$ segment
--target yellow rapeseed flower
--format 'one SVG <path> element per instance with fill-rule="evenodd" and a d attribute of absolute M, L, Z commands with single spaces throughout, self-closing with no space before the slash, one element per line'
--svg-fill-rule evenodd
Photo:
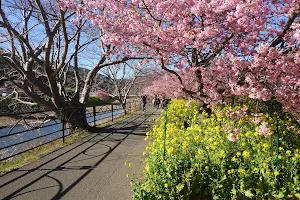
<path fill-rule="evenodd" d="M 234 162 L 237 162 L 239 160 L 235 157 L 233 157 L 230 159 Z"/>
<path fill-rule="evenodd" d="M 200 149 L 198 149 L 198 154 L 201 155 L 202 154 L 202 150 Z"/>
<path fill-rule="evenodd" d="M 147 164 L 146 163 L 146 167 L 145 167 L 147 172 L 151 171 L 150 170 L 150 166 Z"/>
<path fill-rule="evenodd" d="M 167 154 L 172 154 L 174 150 L 174 149 L 175 148 L 171 147 L 167 149 Z"/>
<path fill-rule="evenodd" d="M 241 175 L 245 174 L 245 170 L 241 168 L 239 168 L 238 171 Z"/>
<path fill-rule="evenodd" d="M 188 146 L 187 142 L 183 142 L 182 147 L 182 148 L 185 152 L 188 148 Z"/>
<path fill-rule="evenodd" d="M 250 156 L 250 152 L 246 150 L 245 150 L 242 155 L 243 155 L 244 158 L 249 158 Z"/>
<path fill-rule="evenodd" d="M 221 150 L 219 155 L 221 158 L 225 157 L 225 151 L 223 150 Z"/>
<path fill-rule="evenodd" d="M 250 137 L 251 136 L 251 132 L 246 132 L 245 135 L 246 137 Z"/>
<path fill-rule="evenodd" d="M 271 146 L 267 143 L 264 143 L 263 146 L 264 149 L 267 149 Z"/>
<path fill-rule="evenodd" d="M 283 151 L 284 149 L 285 148 L 279 147 L 279 151 Z"/>

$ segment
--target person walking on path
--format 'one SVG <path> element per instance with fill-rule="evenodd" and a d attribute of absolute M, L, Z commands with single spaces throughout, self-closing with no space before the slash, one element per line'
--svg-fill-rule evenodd
<path fill-rule="evenodd" d="M 161 102 L 159 97 L 158 99 L 157 97 L 156 101 L 156 105 L 158 109 L 159 107 Z"/>
<path fill-rule="evenodd" d="M 143 95 L 141 98 L 142 107 L 142 111 L 145 112 L 145 108 L 147 101 L 147 97 Z"/>

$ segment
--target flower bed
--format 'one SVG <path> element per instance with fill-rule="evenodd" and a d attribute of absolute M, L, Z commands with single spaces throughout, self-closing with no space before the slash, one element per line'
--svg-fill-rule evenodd
<path fill-rule="evenodd" d="M 147 148 L 148 156 L 145 162 L 144 180 L 140 182 L 135 182 L 134 193 L 134 199 L 252 199 L 300 199 L 300 144 L 299 123 L 286 114 L 278 119 L 277 115 L 263 114 L 251 114 L 245 106 L 214 108 L 213 116 L 209 117 L 204 114 L 199 115 L 196 102 L 191 103 L 187 108 L 185 100 L 172 100 L 167 112 L 167 126 L 166 137 L 164 133 L 165 116 L 163 112 L 152 130 L 147 134 L 151 142 Z M 279 133 L 277 138 L 276 129 Z"/>

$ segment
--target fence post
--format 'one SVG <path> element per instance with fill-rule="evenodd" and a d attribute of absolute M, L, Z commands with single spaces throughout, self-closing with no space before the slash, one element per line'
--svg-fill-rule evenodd
<path fill-rule="evenodd" d="M 93 107 L 93 114 L 94 126 L 96 126 L 96 109 L 94 105 Z"/>
<path fill-rule="evenodd" d="M 275 136 L 276 146 L 276 168 L 278 171 L 279 157 L 279 134 L 278 115 L 276 117 L 276 132 Z"/>
<path fill-rule="evenodd" d="M 62 111 L 60 111 L 60 117 L 62 125 L 62 140 L 64 144 L 65 142 L 65 120 L 63 116 Z"/>
<path fill-rule="evenodd" d="M 127 103 L 125 103 L 124 114 L 127 115 L 128 114 L 127 109 Z"/>
<path fill-rule="evenodd" d="M 113 104 L 111 104 L 111 118 L 113 122 Z"/>
<path fill-rule="evenodd" d="M 164 125 L 164 144 L 163 153 L 163 157 L 162 170 L 164 174 L 165 165 L 166 149 L 166 142 L 167 126 L 167 119 L 168 121 L 167 114 L 167 106 L 165 106 L 164 109 L 164 116 L 165 120 Z"/>

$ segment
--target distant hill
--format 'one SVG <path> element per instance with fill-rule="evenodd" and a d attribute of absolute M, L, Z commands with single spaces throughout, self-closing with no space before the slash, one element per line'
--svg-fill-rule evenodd
<path fill-rule="evenodd" d="M 4 50 L 0 48 L 0 87 L 5 88 L 9 91 L 8 92 L 12 91 L 16 86 L 14 85 L 5 78 L 4 73 L 7 73 L 7 71 L 12 71 L 10 67 L 8 65 L 4 60 L 1 55 L 6 54 L 7 54 Z M 99 74 L 97 74 L 94 80 L 94 83 L 91 92 L 93 92 L 99 89 L 101 89 L 111 93 L 114 91 L 114 87 L 109 78 L 103 75 Z M 70 89 L 70 90 L 74 89 L 75 85 L 74 69 L 71 66 L 67 74 L 67 79 L 66 83 L 67 87 L 65 87 Z M 45 73 L 41 67 L 36 66 L 34 70 L 35 76 L 42 80 L 44 83 L 48 82 L 47 77 L 42 75 L 45 74 Z M 83 81 L 84 81 L 89 71 L 89 69 L 83 68 L 79 68 L 79 72 L 81 81 L 81 85 L 83 85 Z M 19 74 L 16 71 L 15 74 Z"/>

